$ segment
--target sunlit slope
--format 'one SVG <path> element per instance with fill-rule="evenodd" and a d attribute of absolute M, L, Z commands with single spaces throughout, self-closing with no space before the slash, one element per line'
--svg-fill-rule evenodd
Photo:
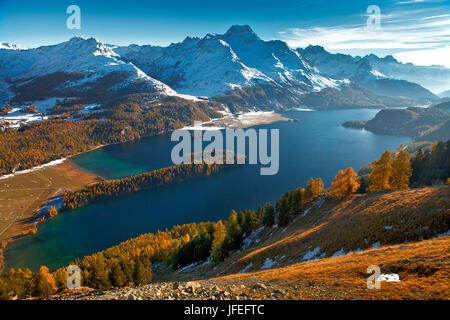
<path fill-rule="evenodd" d="M 286 280 L 299 288 L 298 292 L 289 298 L 299 299 L 449 299 L 450 295 L 450 236 L 412 243 L 386 246 L 340 257 L 330 258 L 294 264 L 286 267 L 256 272 L 226 276 L 225 280 L 242 282 L 252 278 L 257 278 L 265 281 Z M 399 275 L 401 282 L 386 282 L 382 281 L 380 290 L 368 290 L 367 285 L 367 278 L 371 275 L 366 273 L 369 265 L 378 265 L 382 273 L 389 274 L 395 273 Z"/>
<path fill-rule="evenodd" d="M 276 228 L 256 231 L 247 241 L 247 248 L 231 255 L 225 262 L 216 269 L 221 274 L 256 271 L 262 268 L 273 268 L 321 258 L 342 256 L 351 252 L 358 252 L 386 245 L 415 242 L 445 234 L 450 228 L 450 200 L 448 187 L 432 187 L 403 191 L 374 193 L 354 196 L 341 202 L 333 200 L 320 200 L 302 215 L 298 217 L 286 228 Z"/>

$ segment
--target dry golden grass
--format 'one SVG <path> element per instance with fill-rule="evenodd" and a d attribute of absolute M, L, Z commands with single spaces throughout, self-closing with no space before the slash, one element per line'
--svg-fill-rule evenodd
<path fill-rule="evenodd" d="M 263 241 L 243 252 L 235 254 L 226 261 L 226 273 L 237 272 L 252 263 L 252 267 L 247 270 L 258 270 L 267 258 L 277 260 L 277 266 L 289 265 L 295 262 L 301 262 L 305 254 L 319 247 L 319 252 L 316 257 L 330 257 L 335 253 L 342 250 L 346 253 L 357 250 L 364 250 L 372 248 L 373 244 L 387 245 L 422 240 L 450 230 L 450 207 L 449 186 L 444 187 L 413 189 L 413 190 L 356 195 L 344 201 L 327 200 L 322 207 L 313 209 L 304 216 L 300 216 L 285 229 L 265 230 L 263 237 Z M 230 268 L 231 260 L 236 261 Z"/>
<path fill-rule="evenodd" d="M 284 279 L 301 288 L 296 295 L 291 295 L 289 299 L 450 299 L 450 236 L 440 238 L 420 241 L 415 243 L 387 246 L 341 257 L 330 258 L 294 264 L 286 267 L 251 273 L 232 275 L 221 278 L 223 279 L 236 280 L 240 281 L 251 278 L 256 278 L 265 280 Z M 370 265 L 377 265 L 381 268 L 381 272 L 386 274 L 397 273 L 400 277 L 401 282 L 381 282 L 381 290 L 371 290 L 367 288 L 367 279 L 370 275 L 365 272 Z"/>
<path fill-rule="evenodd" d="M 101 180 L 98 176 L 82 171 L 73 165 L 68 161 L 58 165 L 44 168 L 31 172 L 14 176 L 0 181 L 0 270 L 1 268 L 1 248 L 3 248 L 11 241 L 18 237 L 35 232 L 37 223 L 34 214 L 50 197 L 60 193 L 64 190 L 81 188 L 88 184 Z"/>

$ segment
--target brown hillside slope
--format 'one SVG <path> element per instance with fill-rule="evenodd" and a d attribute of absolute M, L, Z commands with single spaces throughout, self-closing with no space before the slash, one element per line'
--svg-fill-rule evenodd
<path fill-rule="evenodd" d="M 240 300 L 255 299 L 259 300 L 274 299 L 319 299 L 323 300 L 330 299 L 450 299 L 450 236 L 421 241 L 415 243 L 387 246 L 341 257 L 299 263 L 281 268 L 243 274 L 238 274 L 192 282 L 155 282 L 151 284 L 103 292 L 97 292 L 85 289 L 79 292 L 68 292 L 62 295 L 53 296 L 53 299 L 70 300 L 183 300 Z M 365 272 L 370 265 L 378 265 L 383 273 L 389 274 L 394 273 L 399 274 L 400 282 L 381 282 L 381 290 L 367 288 L 367 279 L 370 275 Z"/>
<path fill-rule="evenodd" d="M 425 188 L 402 191 L 375 193 L 354 196 L 342 202 L 327 200 L 320 206 L 315 206 L 305 214 L 296 218 L 286 229 L 275 228 L 261 232 L 260 241 L 247 249 L 232 255 L 217 269 L 218 275 L 236 273 L 243 270 L 248 271 L 259 270 L 265 263 L 275 267 L 283 266 L 302 261 L 339 255 L 353 251 L 359 251 L 381 246 L 409 242 L 413 242 L 432 237 L 447 232 L 450 228 L 450 198 L 448 185 L 443 187 Z"/>
<path fill-rule="evenodd" d="M 448 299 L 450 295 L 450 237 L 448 233 L 450 226 L 449 186 L 443 186 L 400 191 L 390 191 L 353 196 L 343 201 L 328 199 L 319 199 L 310 210 L 299 216 L 286 227 L 260 228 L 247 237 L 241 250 L 234 252 L 222 263 L 216 266 L 209 261 L 173 271 L 162 263 L 154 263 L 152 267 L 155 282 L 149 285 L 110 291 L 106 294 L 93 292 L 84 296 L 58 297 L 65 299 L 126 299 L 131 297 L 142 299 L 398 299 Z M 369 275 L 366 271 L 369 265 L 378 265 L 383 273 L 398 273 L 402 282 L 396 283 L 382 282 L 382 290 L 368 290 L 366 282 Z M 202 289 L 194 291 L 189 289 L 190 283 L 171 283 L 166 281 L 182 281 L 197 279 L 196 286 Z"/>
<path fill-rule="evenodd" d="M 277 269 L 244 274 L 231 275 L 216 280 L 230 283 L 243 282 L 249 279 L 257 278 L 261 281 L 288 280 L 291 285 L 299 287 L 297 294 L 293 294 L 290 298 L 307 299 L 450 299 L 450 236 L 421 241 L 415 243 L 387 246 L 341 257 L 324 259 L 300 263 Z M 384 274 L 398 273 L 401 282 L 381 282 L 381 290 L 367 290 L 367 279 L 370 275 L 365 272 L 370 265 L 378 265 Z"/>

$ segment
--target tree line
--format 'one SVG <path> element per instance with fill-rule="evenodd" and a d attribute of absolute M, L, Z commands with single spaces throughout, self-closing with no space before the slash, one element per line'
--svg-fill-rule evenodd
<path fill-rule="evenodd" d="M 125 195 L 163 185 L 182 181 L 196 177 L 208 176 L 216 173 L 225 168 L 234 166 L 236 165 L 218 164 L 209 164 L 205 163 L 201 164 L 192 164 L 182 164 L 160 169 L 134 176 L 122 178 L 117 180 L 101 182 L 88 186 L 76 191 L 68 191 L 64 193 L 62 210 L 72 210 L 83 206 L 89 203 Z"/>
<path fill-rule="evenodd" d="M 231 211 L 230 215 L 225 221 L 186 224 L 181 226 L 176 226 L 171 229 L 142 235 L 105 250 L 71 263 L 80 266 L 83 286 L 104 290 L 135 284 L 149 283 L 152 279 L 151 264 L 157 262 L 163 262 L 177 269 L 187 265 L 209 259 L 216 264 L 221 262 L 233 251 L 241 248 L 245 238 L 259 227 L 271 227 L 276 224 L 282 228 L 287 225 L 320 197 L 330 197 L 338 199 L 347 198 L 354 193 L 377 192 L 388 190 L 401 190 L 438 181 L 443 182 L 448 181 L 449 174 L 448 157 L 449 142 L 435 144 L 431 150 L 417 153 L 412 159 L 408 153 L 401 151 L 393 155 L 387 150 L 373 163 L 371 173 L 364 179 L 358 176 L 351 167 L 338 172 L 329 189 L 325 189 L 321 178 L 310 178 L 305 187 L 301 187 L 287 192 L 277 200 L 274 207 L 271 203 L 258 206 L 256 210 Z M 6 299 L 16 295 L 20 298 L 34 297 L 46 297 L 51 294 L 65 290 L 67 277 L 65 266 L 52 273 L 44 266 L 37 273 L 26 269 L 10 270 L 0 275 L 0 298 Z M 132 184 L 124 183 L 123 187 L 126 192 L 132 189 Z M 141 178 L 131 181 L 153 181 L 151 177 L 147 179 Z M 158 175 L 155 181 L 162 179 L 163 175 Z M 122 190 L 113 188 L 109 190 Z"/>

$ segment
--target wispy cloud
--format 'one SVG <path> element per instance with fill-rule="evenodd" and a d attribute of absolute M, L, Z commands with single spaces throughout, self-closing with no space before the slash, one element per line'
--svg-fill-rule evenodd
<path fill-rule="evenodd" d="M 407 4 L 411 4 L 428 3 L 438 3 L 448 1 L 446 0 L 407 0 L 403 1 L 397 1 L 396 4 L 402 5 Z"/>
<path fill-rule="evenodd" d="M 426 0 L 409 0 L 407 1 L 398 1 L 397 4 L 414 4 L 419 3 L 426 2 Z"/>
<path fill-rule="evenodd" d="M 309 45 L 320 45 L 332 51 L 359 52 L 371 52 L 375 50 L 398 54 L 403 60 L 414 59 L 416 63 L 420 56 L 427 52 L 439 61 L 434 60 L 427 63 L 441 63 L 450 67 L 450 59 L 448 54 L 441 56 L 441 54 L 448 53 L 450 38 L 450 13 L 426 9 L 418 9 L 414 10 L 398 10 L 384 13 L 382 9 L 380 29 L 369 28 L 364 22 L 358 25 L 330 26 L 307 28 L 291 28 L 283 31 L 280 36 L 293 47 L 305 47 Z"/>

